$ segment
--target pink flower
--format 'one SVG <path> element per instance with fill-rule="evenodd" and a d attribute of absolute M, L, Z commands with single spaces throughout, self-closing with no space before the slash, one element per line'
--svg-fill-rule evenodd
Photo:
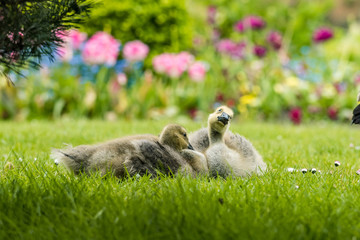
<path fill-rule="evenodd" d="M 160 73 L 164 73 L 168 75 L 169 77 L 173 78 L 177 78 L 181 76 L 187 69 L 194 59 L 193 55 L 190 54 L 186 52 L 182 52 L 178 54 L 163 53 L 153 58 L 153 66 L 156 72 Z"/>
<path fill-rule="evenodd" d="M 58 31 L 56 32 L 56 36 L 63 40 L 63 43 L 57 49 L 57 53 L 62 61 L 64 61 L 68 62 L 72 59 L 74 51 L 72 50 L 77 49 L 79 49 L 81 44 L 81 43 L 85 41 L 87 36 L 85 33 L 82 33 L 75 29 L 71 29 L 73 30 L 65 31 Z"/>
<path fill-rule="evenodd" d="M 267 37 L 267 40 L 274 49 L 277 50 L 281 48 L 282 44 L 282 36 L 280 35 L 281 34 L 275 31 L 273 31 L 269 33 Z"/>
<path fill-rule="evenodd" d="M 84 48 L 82 52 L 82 56 L 84 61 L 89 64 L 100 64 L 115 65 L 119 52 L 120 43 L 114 38 L 110 35 L 104 32 L 98 32 L 92 36 L 85 44 Z"/>
<path fill-rule="evenodd" d="M 173 78 L 177 78 L 181 76 L 186 70 L 188 66 L 185 60 L 180 57 L 180 59 L 177 55 L 173 54 L 172 53 L 170 60 L 170 62 L 166 65 L 166 69 L 165 72 L 169 77 Z"/>
<path fill-rule="evenodd" d="M 55 34 L 60 38 L 64 41 L 63 42 L 59 48 L 58 46 L 57 52 L 60 57 L 61 60 L 67 62 L 71 60 L 73 56 L 73 50 L 79 48 L 82 42 L 86 40 L 86 34 L 82 33 L 77 30 L 70 30 L 68 31 L 59 31 Z"/>
<path fill-rule="evenodd" d="M 232 56 L 232 58 L 236 59 L 240 59 L 244 58 L 245 53 L 246 43 L 244 42 L 238 42 L 240 43 L 236 43 L 233 48 L 231 52 L 230 51 L 230 55 Z"/>
<path fill-rule="evenodd" d="M 190 79 L 196 82 L 200 82 L 204 80 L 205 75 L 207 71 L 206 66 L 203 62 L 197 61 L 189 67 L 188 72 Z"/>
<path fill-rule="evenodd" d="M 14 33 L 12 32 L 11 32 L 7 34 L 7 37 L 11 40 L 9 41 L 13 41 L 14 37 Z"/>
<path fill-rule="evenodd" d="M 131 62 L 143 61 L 146 57 L 147 56 L 149 51 L 149 47 L 145 44 L 142 42 L 138 40 L 137 40 L 126 43 L 124 46 L 123 53 L 125 59 Z"/>
<path fill-rule="evenodd" d="M 10 54 L 10 62 L 14 62 L 13 63 L 17 62 L 18 59 L 19 61 L 19 56 L 20 56 L 19 52 L 15 51 L 12 51 Z"/>
<path fill-rule="evenodd" d="M 188 67 L 189 65 L 193 63 L 195 58 L 194 57 L 193 55 L 188 52 L 182 51 L 184 52 L 181 52 L 176 56 L 179 62 L 184 65 Z"/>
<path fill-rule="evenodd" d="M 289 112 L 288 115 L 291 121 L 295 124 L 300 124 L 302 119 L 302 112 L 301 108 L 295 107 L 296 108 L 292 108 Z"/>
<path fill-rule="evenodd" d="M 9 41 L 14 41 L 14 43 L 18 43 L 19 41 L 17 40 L 21 38 L 21 40 L 24 36 L 25 35 L 21 32 L 18 32 L 17 37 L 16 35 L 14 40 L 14 34 L 15 33 L 11 32 L 6 36 L 11 40 Z"/>
<path fill-rule="evenodd" d="M 333 35 L 333 31 L 329 28 L 324 27 L 317 29 L 313 34 L 313 39 L 315 43 L 320 43 L 328 40 L 332 38 L 334 34 Z"/>
<path fill-rule="evenodd" d="M 66 38 L 67 34 L 66 31 L 62 30 L 55 30 L 55 33 L 56 37 L 63 39 Z"/>
<path fill-rule="evenodd" d="M 87 38 L 87 34 L 79 31 L 75 29 L 73 29 L 68 31 L 67 38 L 66 40 L 69 41 L 69 42 L 73 48 L 74 49 L 79 49 L 81 45 Z"/>
<path fill-rule="evenodd" d="M 244 57 L 244 51 L 246 46 L 247 45 L 243 42 L 236 43 L 229 39 L 223 39 L 218 42 L 216 46 L 218 52 L 227 54 L 236 59 L 240 59 Z"/>
<path fill-rule="evenodd" d="M 117 84 L 118 83 L 121 85 L 125 85 L 127 82 L 127 77 L 125 73 L 118 73 L 116 77 Z"/>
<path fill-rule="evenodd" d="M 165 72 L 167 68 L 171 63 L 172 59 L 172 55 L 167 53 L 163 53 L 163 54 L 158 55 L 154 57 L 152 63 L 154 68 L 157 73 L 165 73 Z"/>
<path fill-rule="evenodd" d="M 59 56 L 62 61 L 68 62 L 72 59 L 73 55 L 73 50 L 69 44 L 64 44 L 58 48 L 57 51 L 57 52 Z"/>
<path fill-rule="evenodd" d="M 338 116 L 338 110 L 334 107 L 332 106 L 328 108 L 327 113 L 329 118 L 333 120 L 336 120 Z"/>
<path fill-rule="evenodd" d="M 264 57 L 266 55 L 267 49 L 264 47 L 259 45 L 255 45 L 257 46 L 254 46 L 253 51 L 254 54 L 260 58 Z"/>

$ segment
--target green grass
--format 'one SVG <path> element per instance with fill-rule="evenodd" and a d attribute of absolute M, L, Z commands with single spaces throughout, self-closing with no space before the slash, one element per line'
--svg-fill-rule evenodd
<path fill-rule="evenodd" d="M 74 145 L 93 143 L 131 134 L 144 133 L 159 133 L 166 122 L 136 122 L 66 121 L 56 122 L 37 121 L 33 122 L 0 122 L 0 239 L 185 239 L 360 239 L 360 177 L 354 173 L 360 168 L 360 150 L 349 147 L 349 144 L 360 145 L 360 132 L 358 127 L 326 123 L 297 126 L 286 124 L 234 123 L 231 129 L 242 134 L 252 141 L 270 167 L 270 171 L 263 176 L 244 179 L 219 179 L 180 177 L 152 180 L 147 177 L 136 179 L 119 180 L 114 178 L 103 179 L 97 175 L 76 177 L 66 172 L 62 166 L 55 166 L 49 156 L 51 147 L 62 147 L 62 143 L 70 143 Z M 300 173 L 291 174 L 286 171 L 286 167 L 322 169 L 322 174 Z M 201 125 L 185 121 L 183 125 L 190 131 L 196 130 Z M 12 162 L 16 167 L 12 170 L 3 170 L 6 162 Z M 334 160 L 342 162 L 340 167 L 334 168 Z"/>

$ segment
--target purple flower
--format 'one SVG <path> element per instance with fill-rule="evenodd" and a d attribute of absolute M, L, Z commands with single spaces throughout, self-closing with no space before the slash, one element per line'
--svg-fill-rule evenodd
<path fill-rule="evenodd" d="M 216 46 L 217 51 L 221 53 L 230 53 L 232 51 L 236 44 L 231 40 L 229 39 L 223 39 L 219 41 Z"/>
<path fill-rule="evenodd" d="M 301 108 L 295 107 L 290 110 L 288 114 L 290 119 L 293 123 L 298 125 L 299 124 L 301 123 L 302 117 L 302 112 Z"/>
<path fill-rule="evenodd" d="M 250 28 L 254 30 L 258 30 L 264 28 L 266 24 L 265 23 L 265 22 L 261 17 L 257 16 L 248 16 L 244 18 L 244 24 L 246 28 Z"/>
<path fill-rule="evenodd" d="M 245 31 L 245 27 L 243 21 L 237 21 L 239 22 L 235 23 L 234 28 L 235 31 L 241 32 L 241 33 Z"/>
<path fill-rule="evenodd" d="M 313 39 L 315 43 L 320 43 L 328 40 L 332 38 L 334 34 L 333 35 L 333 31 L 329 28 L 323 27 L 316 29 L 315 32 L 313 34 Z"/>
<path fill-rule="evenodd" d="M 338 110 L 334 107 L 332 106 L 328 108 L 327 113 L 329 118 L 333 120 L 336 120 L 338 116 Z"/>
<path fill-rule="evenodd" d="M 268 34 L 267 39 L 267 40 L 274 49 L 277 50 L 281 48 L 282 44 L 282 37 L 279 33 L 275 31 L 272 31 Z"/>
<path fill-rule="evenodd" d="M 259 30 L 265 27 L 266 23 L 265 22 L 261 17 L 257 16 L 250 15 L 237 22 L 234 26 L 234 29 L 239 32 L 243 32 L 248 29 L 257 30 Z"/>
<path fill-rule="evenodd" d="M 254 46 L 253 51 L 254 54 L 260 58 L 264 57 L 266 55 L 267 49 L 264 47 L 259 45 L 255 45 L 257 46 Z"/>

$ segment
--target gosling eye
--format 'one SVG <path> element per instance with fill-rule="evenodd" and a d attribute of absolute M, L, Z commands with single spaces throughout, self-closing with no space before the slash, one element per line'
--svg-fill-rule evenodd
<path fill-rule="evenodd" d="M 218 112 L 222 112 L 222 109 L 219 109 Z"/>
<path fill-rule="evenodd" d="M 184 135 L 182 136 L 187 137 L 187 134 L 185 133 L 182 134 Z"/>

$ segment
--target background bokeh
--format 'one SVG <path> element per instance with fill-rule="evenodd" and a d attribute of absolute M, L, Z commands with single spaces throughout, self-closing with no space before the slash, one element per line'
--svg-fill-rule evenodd
<path fill-rule="evenodd" d="M 94 9 L 88 21 L 78 30 L 61 33 L 66 43 L 58 50 L 59 56 L 55 62 L 43 61 L 41 71 L 27 69 L 22 71 L 22 75 L 12 75 L 15 87 L 8 86 L 5 80 L 0 80 L 0 119 L 62 118 L 104 118 L 111 121 L 120 118 L 132 119 L 136 118 L 153 119 L 185 117 L 203 120 L 214 107 L 224 103 L 233 108 L 239 118 L 259 121 L 268 120 L 284 120 L 299 124 L 305 121 L 322 120 L 349 122 L 360 86 L 360 24 L 359 20 L 360 2 L 355 0 L 261 0 L 257 1 L 243 0 L 161 0 L 157 1 L 147 0 L 103 0 L 100 7 Z"/>

